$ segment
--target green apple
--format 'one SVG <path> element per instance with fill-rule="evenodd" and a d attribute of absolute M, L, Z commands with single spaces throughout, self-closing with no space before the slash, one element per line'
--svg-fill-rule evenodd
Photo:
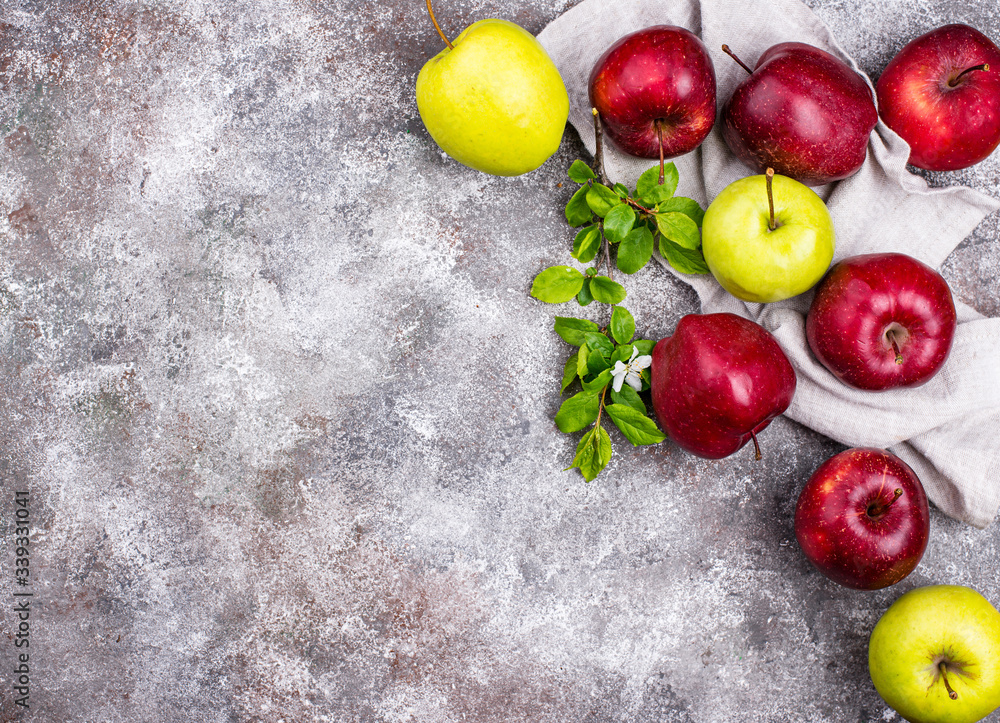
<path fill-rule="evenodd" d="M 558 149 L 568 117 L 569 100 L 562 78 L 549 56 L 535 37 L 516 24 L 501 19 L 486 19 L 470 25 L 446 48 L 424 65 L 416 80 L 416 97 L 419 113 L 430 135 L 449 156 L 470 167 L 493 175 L 514 176 L 536 169 Z"/>
<path fill-rule="evenodd" d="M 727 186 L 711 203 L 704 216 L 702 231 L 703 254 L 713 275 L 726 290 L 743 301 L 774 302 L 797 295 L 813 287 L 828 269 L 833 257 L 835 242 L 833 223 L 825 204 L 813 190 L 795 180 L 779 175 L 773 175 L 773 184 L 766 174 L 743 178 Z"/>
<path fill-rule="evenodd" d="M 951 585 L 934 585 L 915 589 L 901 596 L 885 613 L 874 628 L 869 641 L 869 669 L 874 686 L 885 702 L 911 723 L 971 723 L 981 720 L 1000 705 L 1000 613 L 978 592 L 968 587 Z"/>

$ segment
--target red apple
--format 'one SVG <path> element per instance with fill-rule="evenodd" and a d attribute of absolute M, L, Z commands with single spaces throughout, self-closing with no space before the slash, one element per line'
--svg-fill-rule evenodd
<path fill-rule="evenodd" d="M 752 439 L 757 448 L 756 435 L 789 406 L 797 384 L 794 371 L 775 339 L 758 324 L 729 313 L 691 314 L 682 317 L 671 337 L 659 341 L 653 349 L 650 372 L 652 405 L 663 429 L 677 445 L 696 455 L 707 458 L 722 458 L 734 453 Z"/>
<path fill-rule="evenodd" d="M 929 512 L 927 499 L 921 483 L 912 469 L 896 456 L 883 450 L 870 448 L 853 448 L 840 453 L 825 461 L 812 475 L 801 492 L 796 508 L 794 526 L 796 537 L 805 555 L 820 572 L 839 584 L 857 589 L 876 590 L 899 582 L 915 568 L 924 554 L 929 535 Z"/>
<path fill-rule="evenodd" d="M 988 37 L 968 25 L 954 24 L 938 28 L 911 41 L 892 59 L 879 78 L 876 88 L 880 113 L 884 122 L 911 146 L 909 163 L 920 168 L 936 171 L 947 171 L 965 168 L 984 160 L 1000 143 L 1000 50 Z"/>
<path fill-rule="evenodd" d="M 871 90 L 862 77 L 834 55 L 805 43 L 785 42 L 771 47 L 760 56 L 753 70 L 739 61 L 726 45 L 722 47 L 750 74 L 736 88 L 721 113 L 722 133 L 728 146 L 743 163 L 758 173 L 764 173 L 769 166 L 777 173 L 793 178 L 806 185 L 817 186 L 848 177 L 858 171 L 865 161 L 868 139 L 878 117 Z"/>
<path fill-rule="evenodd" d="M 924 384 L 940 370 L 950 352 L 956 328 L 956 311 L 948 283 L 932 268 L 909 256 L 897 253 L 878 253 L 851 257 L 835 264 L 817 286 L 815 296 L 806 318 L 806 334 L 809 345 L 818 360 L 830 371 L 848 385 L 865 390 L 882 390 L 897 387 L 914 387 Z"/>
<path fill-rule="evenodd" d="M 589 99 L 600 114 L 606 134 L 616 146 L 626 153 L 645 158 L 660 158 L 671 158 L 688 152 L 700 145 L 714 125 L 716 112 L 716 85 L 714 68 L 705 46 L 694 34 L 682 27 L 660 25 L 648 27 L 619 39 L 597 60 L 589 80 Z"/>

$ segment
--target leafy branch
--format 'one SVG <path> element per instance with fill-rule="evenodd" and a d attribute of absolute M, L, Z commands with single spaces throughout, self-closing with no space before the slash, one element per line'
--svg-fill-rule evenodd
<path fill-rule="evenodd" d="M 613 268 L 631 276 L 650 262 L 655 247 L 676 270 L 689 274 L 709 273 L 701 249 L 700 228 L 704 214 L 699 204 L 690 198 L 674 196 L 679 179 L 675 164 L 661 162 L 640 175 L 634 192 L 621 183 L 609 184 L 603 166 L 603 137 L 600 119 L 595 110 L 596 170 L 579 159 L 569 167 L 568 177 L 580 186 L 566 205 L 565 216 L 570 226 L 580 229 L 574 238 L 571 256 L 582 265 L 598 262 L 582 271 L 570 265 L 548 267 L 535 277 L 530 295 L 546 303 L 565 303 L 575 298 L 580 307 L 596 301 L 611 305 L 611 320 L 603 329 L 592 320 L 555 316 L 555 332 L 579 350 L 565 363 L 562 381 L 562 393 L 578 379 L 583 390 L 564 401 L 554 419 L 562 432 L 572 433 L 591 427 L 581 438 L 571 468 L 578 468 L 588 482 L 595 478 L 611 459 L 611 438 L 601 424 L 605 413 L 635 446 L 659 443 L 665 438 L 648 414 L 639 393 L 649 390 L 649 365 L 654 341 L 634 340 L 635 324 L 632 314 L 620 305 L 627 296 L 625 288 L 613 279 Z"/>

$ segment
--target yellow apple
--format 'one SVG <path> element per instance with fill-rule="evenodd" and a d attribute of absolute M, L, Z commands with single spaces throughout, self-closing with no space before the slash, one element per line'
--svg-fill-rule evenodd
<path fill-rule="evenodd" d="M 832 220 L 823 200 L 811 189 L 797 181 L 780 175 L 773 175 L 773 195 L 767 191 L 767 174 L 744 177 L 730 184 L 714 199 L 705 213 L 702 229 L 703 254 L 711 272 L 725 289 L 741 300 L 764 303 L 786 299 L 804 292 L 816 284 L 828 269 L 834 254 L 835 236 Z"/>
<path fill-rule="evenodd" d="M 514 176 L 536 169 L 558 149 L 568 116 L 569 100 L 562 78 L 549 56 L 535 37 L 516 24 L 501 19 L 486 19 L 470 25 L 452 43 L 424 65 L 416 81 L 416 97 L 419 113 L 431 137 L 449 156 L 470 167 L 493 175 Z"/>
<path fill-rule="evenodd" d="M 892 604 L 873 629 L 869 644 L 869 669 L 873 684 L 886 703 L 910 723 L 972 723 L 979 721 L 1000 705 L 1000 614 L 985 597 L 971 588 L 955 585 L 933 585 L 910 590 Z"/>

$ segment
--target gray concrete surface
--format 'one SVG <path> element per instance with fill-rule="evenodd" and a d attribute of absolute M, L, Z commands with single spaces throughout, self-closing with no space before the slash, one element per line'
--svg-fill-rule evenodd
<path fill-rule="evenodd" d="M 555 308 L 527 296 L 539 269 L 566 260 L 573 235 L 561 220 L 565 168 L 584 151 L 571 130 L 556 157 L 528 176 L 504 180 L 473 172 L 443 157 L 421 126 L 412 94 L 416 73 L 441 44 L 420 2 L 320 0 L 5 0 L 0 11 L 0 530 L 4 539 L 0 636 L 0 721 L 630 722 L 866 722 L 898 720 L 870 686 L 866 638 L 881 613 L 903 590 L 933 582 L 968 583 L 999 604 L 998 525 L 979 532 L 933 512 L 931 541 L 921 566 L 899 586 L 871 594 L 842 589 L 812 570 L 794 542 L 791 512 L 804 479 L 839 445 L 782 418 L 762 438 L 766 454 L 706 463 L 668 444 L 632 450 L 616 432 L 613 465 L 590 485 L 567 467 L 577 441 L 552 423 L 566 347 L 550 329 Z M 1000 16 L 993 2 L 814 0 L 810 3 L 873 78 L 908 38 L 946 22 L 967 21 L 1000 39 Z M 19 714 L 12 685 L 15 654 L 13 522 L 16 490 L 29 491 L 31 522 L 30 712 Z M 1000 315 L 998 219 L 992 216 L 949 259 L 943 270 L 958 296 L 987 315 Z M 659 339 L 696 306 L 693 294 L 652 265 L 626 282 L 641 334 Z M 453 35 L 476 19 L 498 15 L 538 32 L 574 0 L 437 0 L 442 25 Z M 934 184 L 963 183 L 997 194 L 1000 157 L 965 172 L 930 176 Z"/>

